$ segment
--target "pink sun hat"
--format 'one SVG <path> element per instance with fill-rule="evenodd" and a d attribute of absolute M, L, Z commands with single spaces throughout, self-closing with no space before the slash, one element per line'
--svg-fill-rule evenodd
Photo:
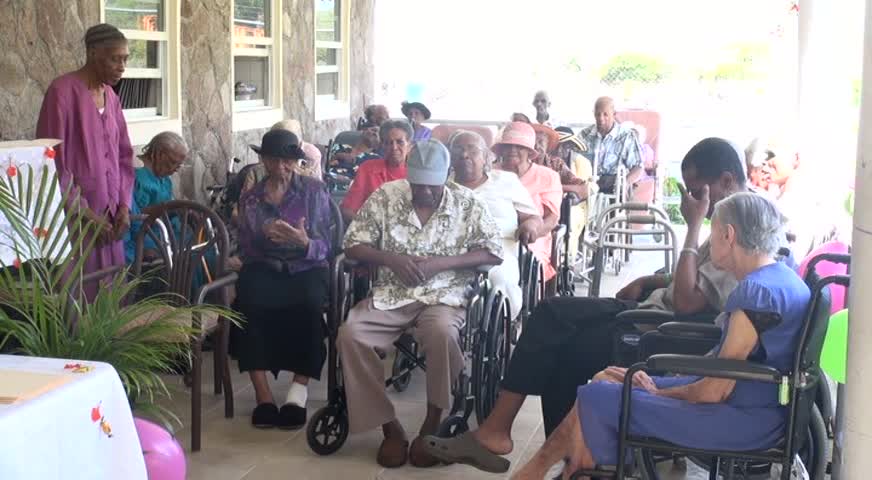
<path fill-rule="evenodd" d="M 523 147 L 533 151 L 535 150 L 535 131 L 529 124 L 522 122 L 511 122 L 504 128 L 500 137 L 491 149 L 498 154 L 503 146 L 514 145 Z"/>

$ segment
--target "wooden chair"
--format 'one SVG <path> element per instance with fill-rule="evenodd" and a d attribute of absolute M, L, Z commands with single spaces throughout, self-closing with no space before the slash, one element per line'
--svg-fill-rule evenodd
<path fill-rule="evenodd" d="M 235 283 L 238 277 L 236 273 L 225 271 L 230 245 L 227 229 L 218 214 L 207 207 L 191 201 L 175 200 L 146 209 L 146 216 L 136 237 L 136 255 L 131 271 L 138 276 L 146 272 L 154 275 L 165 293 L 175 294 L 180 304 L 195 305 L 212 304 L 228 307 L 228 287 Z M 200 332 L 191 343 L 192 354 L 191 383 L 192 394 L 191 449 L 198 452 L 201 448 L 202 410 L 202 346 L 207 334 L 214 333 L 214 394 L 224 394 L 226 418 L 232 418 L 234 413 L 233 398 L 228 356 L 230 327 L 230 321 L 224 317 L 202 318 L 196 315 L 191 320 L 193 328 Z M 149 239 L 157 258 L 145 260 L 146 239 Z M 195 278 L 202 274 L 202 285 L 195 285 Z"/>

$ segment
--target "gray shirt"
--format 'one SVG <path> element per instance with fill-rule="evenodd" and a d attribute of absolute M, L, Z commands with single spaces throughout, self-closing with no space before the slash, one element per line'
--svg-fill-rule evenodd
<path fill-rule="evenodd" d="M 710 308 L 718 312 L 722 311 L 728 297 L 738 283 L 733 274 L 727 271 L 718 269 L 711 261 L 711 249 L 709 240 L 707 240 L 698 248 L 699 254 L 697 258 L 697 287 L 704 295 Z M 674 280 L 665 288 L 654 290 L 647 299 L 639 305 L 639 309 L 651 309 L 667 311 L 674 311 Z"/>

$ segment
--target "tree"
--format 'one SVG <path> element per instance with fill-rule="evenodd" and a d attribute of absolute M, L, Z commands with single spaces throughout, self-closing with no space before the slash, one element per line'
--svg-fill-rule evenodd
<path fill-rule="evenodd" d="M 601 75 L 601 81 L 606 84 L 611 85 L 616 85 L 624 82 L 631 81 L 642 83 L 658 83 L 665 79 L 669 74 L 665 65 L 660 59 L 637 53 L 625 53 L 614 56 L 603 68 Z"/>
<path fill-rule="evenodd" d="M 716 65 L 711 69 L 704 71 L 700 74 L 700 79 L 712 81 L 737 80 L 751 80 L 763 78 L 765 75 L 765 67 L 764 63 L 768 58 L 770 54 L 768 45 L 764 44 L 753 44 L 749 43 L 736 45 L 732 47 L 732 58 Z"/>

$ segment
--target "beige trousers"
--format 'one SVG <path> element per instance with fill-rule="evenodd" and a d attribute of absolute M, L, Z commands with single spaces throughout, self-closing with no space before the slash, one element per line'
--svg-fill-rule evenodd
<path fill-rule="evenodd" d="M 417 302 L 392 310 L 377 310 L 370 298 L 358 303 L 349 313 L 347 321 L 340 327 L 337 340 L 347 401 L 351 434 L 367 431 L 396 419 L 395 411 L 385 389 L 385 373 L 383 364 L 375 349 L 392 352 L 394 343 L 404 331 L 414 327 L 413 334 L 421 352 L 426 356 L 427 402 L 441 409 L 450 409 L 452 384 L 463 368 L 463 357 L 459 342 L 460 329 L 465 319 L 465 309 L 443 305 L 430 306 Z"/>

